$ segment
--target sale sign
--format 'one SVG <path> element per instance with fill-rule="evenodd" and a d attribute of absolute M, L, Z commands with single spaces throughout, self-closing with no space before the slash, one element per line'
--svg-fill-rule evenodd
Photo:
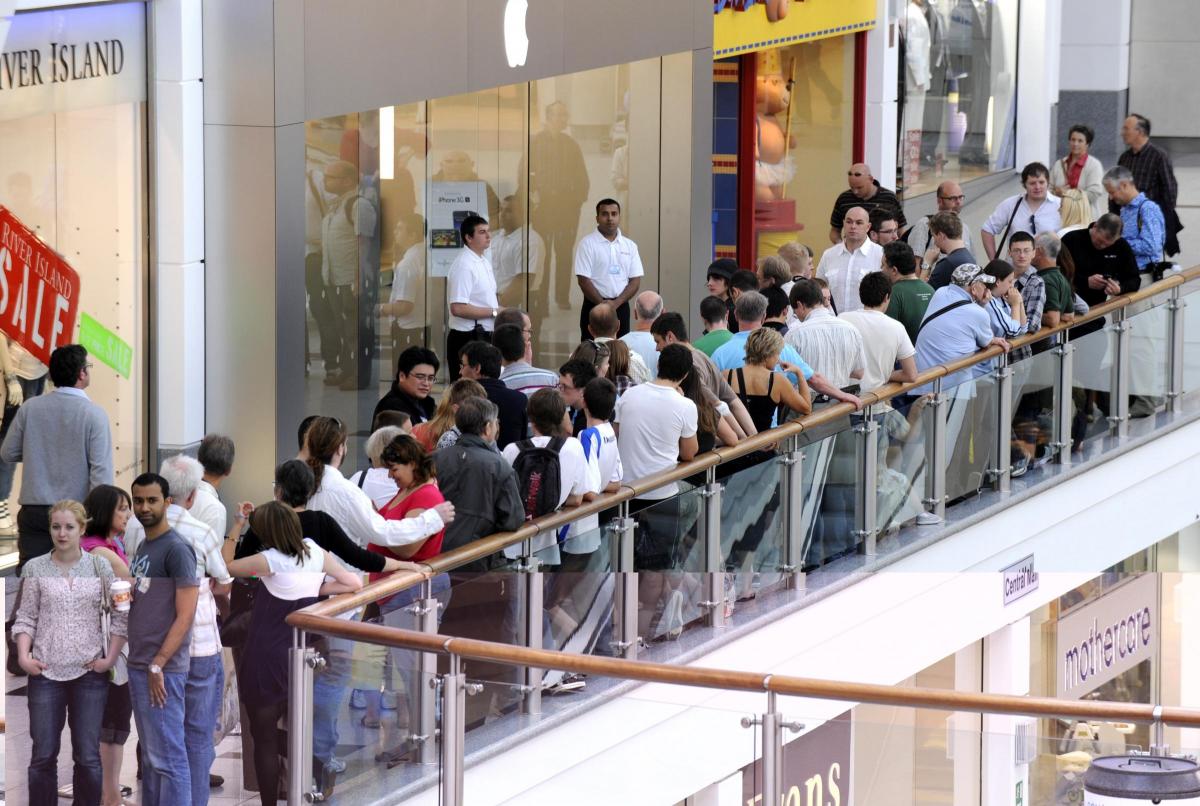
<path fill-rule="evenodd" d="M 0 204 L 0 330 L 20 344 L 42 363 L 47 365 L 54 349 L 70 342 L 74 332 L 78 310 L 80 283 L 78 274 L 55 252 L 19 221 L 9 209 Z"/>

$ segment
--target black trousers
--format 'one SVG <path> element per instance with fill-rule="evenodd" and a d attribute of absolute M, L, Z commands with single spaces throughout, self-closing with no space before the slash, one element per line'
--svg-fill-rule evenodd
<path fill-rule="evenodd" d="M 481 340 L 492 343 L 492 332 L 484 330 L 480 336 L 480 331 L 462 331 L 451 329 L 447 331 L 447 350 L 444 359 L 447 366 L 449 379 L 452 384 L 460 375 L 460 363 L 458 354 L 462 347 L 471 342 Z"/>
<path fill-rule="evenodd" d="M 620 324 L 617 336 L 618 338 L 628 333 L 630 329 L 630 310 L 629 303 L 627 302 L 616 308 L 617 316 Z M 591 338 L 588 328 L 588 320 L 591 310 L 597 305 L 585 299 L 580 316 L 580 340 L 585 341 Z"/>
<path fill-rule="evenodd" d="M 15 573 L 19 576 L 24 565 L 31 559 L 49 553 L 53 548 L 49 525 L 49 505 L 20 505 L 17 517 L 19 562 Z"/>

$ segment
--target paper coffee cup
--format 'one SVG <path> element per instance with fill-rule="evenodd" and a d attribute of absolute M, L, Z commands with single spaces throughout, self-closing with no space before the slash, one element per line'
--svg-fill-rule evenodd
<path fill-rule="evenodd" d="M 115 610 L 121 612 L 126 612 L 129 610 L 132 597 L 131 583 L 123 580 L 115 580 L 110 586 L 112 605 Z"/>

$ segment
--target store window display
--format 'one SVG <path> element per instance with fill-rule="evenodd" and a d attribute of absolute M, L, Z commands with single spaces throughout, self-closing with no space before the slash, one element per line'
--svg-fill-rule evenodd
<path fill-rule="evenodd" d="M 900 162 L 904 193 L 913 195 L 932 191 L 940 181 L 968 179 L 1011 167 L 1014 149 L 1017 0 L 907 0 L 901 20 L 902 74 L 900 81 Z"/>

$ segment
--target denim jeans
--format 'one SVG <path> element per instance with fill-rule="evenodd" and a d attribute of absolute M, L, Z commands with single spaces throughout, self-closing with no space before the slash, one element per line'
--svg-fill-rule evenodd
<path fill-rule="evenodd" d="M 163 672 L 166 703 L 162 708 L 151 704 L 147 670 L 129 668 L 129 685 L 143 762 L 142 806 L 173 806 L 190 803 L 192 795 L 189 764 L 184 736 L 185 714 L 185 694 L 188 674 L 184 672 Z"/>
<path fill-rule="evenodd" d="M 185 715 L 184 734 L 190 773 L 192 795 L 191 806 L 206 806 L 209 796 L 209 774 L 215 755 L 213 736 L 222 700 L 224 684 L 223 656 L 219 653 L 211 656 L 192 657 L 185 687 Z"/>
<path fill-rule="evenodd" d="M 29 803 L 33 806 L 55 806 L 58 801 L 57 767 L 61 736 L 65 720 L 69 724 L 72 742 L 74 803 L 80 806 L 97 806 L 100 802 L 102 786 L 102 771 L 99 752 L 99 735 L 108 689 L 108 675 L 87 671 L 82 676 L 69 681 L 54 681 L 40 675 L 28 677 L 28 700 L 32 754 L 28 773 Z"/>
<path fill-rule="evenodd" d="M 338 722 L 343 701 L 350 682 L 353 646 L 349 641 L 331 637 L 328 641 L 329 650 L 326 659 L 326 665 L 313 679 L 313 722 L 312 749 L 314 757 L 328 765 L 333 758 L 339 739 Z"/>

